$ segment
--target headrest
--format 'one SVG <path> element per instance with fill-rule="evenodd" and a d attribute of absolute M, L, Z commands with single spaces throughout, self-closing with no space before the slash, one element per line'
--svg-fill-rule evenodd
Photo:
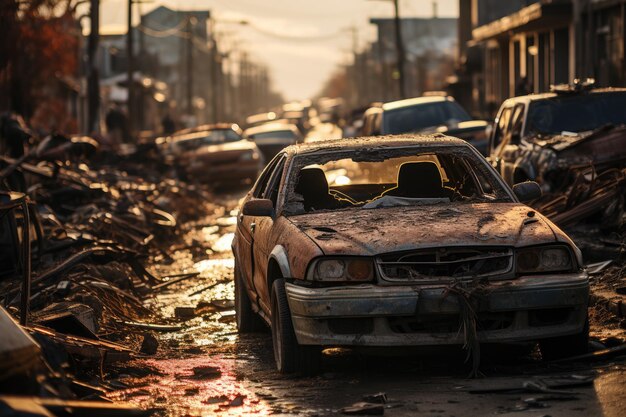
<path fill-rule="evenodd" d="M 295 191 L 305 197 L 305 200 L 308 197 L 314 198 L 328 195 L 329 187 L 325 174 L 321 168 L 312 167 L 310 168 L 305 168 L 301 169 L 299 179 Z"/>
<path fill-rule="evenodd" d="M 421 162 L 414 162 L 404 163 L 399 169 L 397 181 L 397 190 L 396 195 L 402 194 L 407 197 L 418 198 L 428 198 L 441 196 L 442 188 L 442 178 L 438 167 L 434 162 L 426 161 Z"/>

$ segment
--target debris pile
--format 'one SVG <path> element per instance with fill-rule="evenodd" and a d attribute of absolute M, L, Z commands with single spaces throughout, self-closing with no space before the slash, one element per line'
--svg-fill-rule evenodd
<path fill-rule="evenodd" d="M 546 194 L 533 204 L 535 208 L 550 218 L 561 227 L 570 227 L 582 221 L 591 219 L 601 222 L 603 226 L 607 228 L 624 226 L 626 213 L 624 197 L 626 193 L 626 168 L 610 168 L 597 172 L 593 166 L 589 166 L 582 168 L 572 168 L 560 180 L 560 184 L 550 192 Z"/>
<path fill-rule="evenodd" d="M 17 119 L 5 115 L 0 120 L 0 283 L 0 324 L 2 337 L 0 341 L 0 393 L 30 395 L 68 400 L 85 399 L 103 400 L 105 365 L 137 356 L 155 354 L 159 343 L 150 331 L 169 331 L 179 329 L 143 306 L 143 299 L 181 277 L 156 277 L 145 268 L 146 261 L 171 262 L 167 249 L 180 238 L 177 219 L 188 218 L 208 204 L 208 195 L 175 179 L 163 179 L 163 167 L 155 147 L 147 145 L 117 151 L 105 150 L 93 138 L 68 138 L 61 135 L 52 135 L 42 139 L 33 134 Z M 11 403 L 0 395 L 0 403 Z M 123 413 L 121 406 L 115 413 Z"/>

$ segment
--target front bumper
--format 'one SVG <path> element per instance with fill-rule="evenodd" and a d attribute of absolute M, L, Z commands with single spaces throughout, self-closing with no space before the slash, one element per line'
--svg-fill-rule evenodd
<path fill-rule="evenodd" d="M 418 285 L 386 286 L 367 284 L 337 287 L 311 288 L 287 282 L 286 289 L 294 328 L 298 342 L 304 345 L 343 346 L 422 346 L 448 344 L 464 344 L 464 337 L 460 320 L 463 301 L 443 285 L 422 286 Z M 570 335 L 581 332 L 585 324 L 589 294 L 588 274 L 581 273 L 524 277 L 512 280 L 493 282 L 485 290 L 471 298 L 471 303 L 477 317 L 478 337 L 482 343 L 496 343 L 535 341 L 544 338 Z"/>

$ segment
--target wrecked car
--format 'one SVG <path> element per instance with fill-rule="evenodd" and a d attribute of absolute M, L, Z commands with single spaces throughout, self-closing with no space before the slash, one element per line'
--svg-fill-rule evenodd
<path fill-rule="evenodd" d="M 244 137 L 254 142 L 258 147 L 267 161 L 271 160 L 279 151 L 286 147 L 297 143 L 303 140 L 302 136 L 296 125 L 289 123 L 275 122 L 277 123 L 268 123 L 260 126 L 249 128 L 244 131 Z"/>
<path fill-rule="evenodd" d="M 538 181 L 545 193 L 555 191 L 572 180 L 570 173 L 577 169 L 591 167 L 596 173 L 611 167 L 624 167 L 626 160 L 626 88 L 592 88 L 592 84 L 579 83 L 555 86 L 549 93 L 527 95 L 508 99 L 503 103 L 497 115 L 489 146 L 489 160 L 509 185 L 527 180 Z"/>
<path fill-rule="evenodd" d="M 395 347 L 467 344 L 471 338 L 482 343 L 539 342 L 544 358 L 585 351 L 588 337 L 587 305 L 589 292 L 588 276 L 582 268 L 581 253 L 567 235 L 539 213 L 519 201 L 536 198 L 540 191 L 536 183 L 528 182 L 509 188 L 476 149 L 462 140 L 441 135 L 408 135 L 387 137 L 347 139 L 296 145 L 284 149 L 269 163 L 241 205 L 233 246 L 235 261 L 235 302 L 237 327 L 241 333 L 259 330 L 264 321 L 271 328 L 277 370 L 284 372 L 317 370 L 323 348 L 339 346 L 374 347 Z"/>
<path fill-rule="evenodd" d="M 425 96 L 401 100 L 374 105 L 364 113 L 362 132 L 363 136 L 386 135 L 392 135 L 408 133 L 442 133 L 464 139 L 477 148 L 482 154 L 486 156 L 488 141 L 487 133 L 488 123 L 482 120 L 474 120 L 451 96 L 429 95 Z"/>
<path fill-rule="evenodd" d="M 238 126 L 229 124 L 218 124 L 214 125 L 207 125 L 191 130 L 182 131 L 165 140 L 160 141 L 167 162 L 174 165 L 180 177 L 202 183 L 217 185 L 229 185 L 241 183 L 252 183 L 256 178 L 264 165 L 264 159 L 259 149 L 254 142 L 244 139 Z"/>

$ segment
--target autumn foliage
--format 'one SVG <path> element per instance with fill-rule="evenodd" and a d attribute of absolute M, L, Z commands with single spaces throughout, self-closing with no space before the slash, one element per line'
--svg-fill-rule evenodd
<path fill-rule="evenodd" d="M 75 131 L 77 123 L 75 105 L 79 54 L 80 28 L 75 18 L 75 6 L 71 0 L 1 0 L 0 5 L 0 111 L 12 111 L 22 115 L 33 127 L 44 131 L 59 130 L 67 132 Z"/>

